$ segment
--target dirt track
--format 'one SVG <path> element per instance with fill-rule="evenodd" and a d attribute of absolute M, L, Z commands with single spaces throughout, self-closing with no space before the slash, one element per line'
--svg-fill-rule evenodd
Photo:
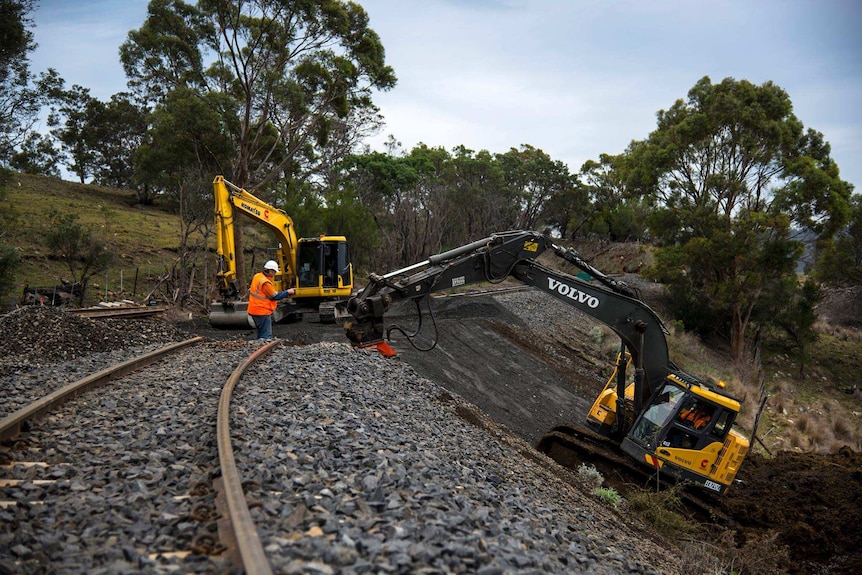
<path fill-rule="evenodd" d="M 393 333 L 393 343 L 400 355 L 395 361 L 406 361 L 421 374 L 479 406 L 485 413 L 531 443 L 557 423 L 583 418 L 594 390 L 603 383 L 589 356 L 596 353 L 588 335 L 589 326 L 567 308 L 541 304 L 548 316 L 546 329 L 540 329 L 512 311 L 531 307 L 535 294 L 526 296 L 523 306 L 502 303 L 491 296 L 446 298 L 435 301 L 436 344 L 429 352 L 414 349 L 403 334 Z M 777 547 L 786 546 L 788 561 L 779 553 L 774 555 L 776 572 L 836 574 L 861 573 L 862 565 L 862 454 L 846 449 L 839 453 L 828 455 L 783 452 L 770 459 L 752 453 L 737 476 L 747 487 L 734 489 L 718 506 L 730 518 L 739 546 L 747 540 L 766 541 L 774 537 Z M 341 326 L 323 326 L 308 317 L 305 323 L 275 326 L 275 336 L 308 342 L 321 340 L 344 341 Z M 410 334 L 416 327 L 413 306 L 398 308 L 387 316 L 388 326 L 400 325 Z M 426 315 L 421 336 L 414 339 L 418 347 L 427 348 L 435 342 L 433 325 Z M 580 368 L 564 368 L 573 356 Z"/>

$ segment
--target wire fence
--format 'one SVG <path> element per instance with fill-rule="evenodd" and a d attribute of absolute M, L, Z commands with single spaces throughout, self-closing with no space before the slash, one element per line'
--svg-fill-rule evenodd
<path fill-rule="evenodd" d="M 110 268 L 81 282 L 72 282 L 62 279 L 53 283 L 35 286 L 27 285 L 17 294 L 13 296 L 17 301 L 9 302 L 13 307 L 17 305 L 38 305 L 80 307 L 92 306 L 104 302 L 122 302 L 141 305 L 167 304 L 192 311 L 205 311 L 211 297 L 210 290 L 214 288 L 214 282 L 208 277 L 208 264 L 183 266 L 177 261 L 172 265 L 126 268 Z"/>

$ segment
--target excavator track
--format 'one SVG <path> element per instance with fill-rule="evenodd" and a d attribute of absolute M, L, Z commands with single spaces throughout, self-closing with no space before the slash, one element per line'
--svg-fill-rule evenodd
<path fill-rule="evenodd" d="M 604 468 L 609 470 L 611 475 L 620 475 L 624 472 L 629 480 L 633 477 L 644 477 L 644 472 L 639 468 L 622 452 L 614 441 L 590 430 L 566 422 L 555 427 L 543 435 L 536 445 L 536 449 L 566 468 L 577 470 L 582 464 L 593 465 L 598 468 Z"/>
<path fill-rule="evenodd" d="M 663 489 L 675 485 L 672 481 L 663 478 L 645 466 L 639 466 L 619 448 L 618 443 L 589 429 L 566 423 L 555 427 L 543 435 L 536 445 L 536 449 L 566 468 L 575 471 L 583 464 L 591 465 L 601 472 L 608 486 L 612 487 L 624 495 L 635 489 L 656 489 L 657 481 Z M 713 497 L 697 489 L 682 489 L 679 494 L 682 503 L 698 520 L 716 523 L 725 523 L 730 520 L 720 509 Z"/>

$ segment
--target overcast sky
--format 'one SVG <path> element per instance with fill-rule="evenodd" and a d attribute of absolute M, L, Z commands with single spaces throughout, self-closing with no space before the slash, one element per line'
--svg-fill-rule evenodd
<path fill-rule="evenodd" d="M 760 84 L 770 80 L 788 92 L 801 123 L 824 134 L 844 179 L 862 189 L 862 0 L 359 0 L 370 16 L 370 25 L 380 36 L 399 81 L 394 89 L 375 96 L 388 125 L 374 144 L 379 150 L 390 133 L 408 150 L 419 142 L 451 150 L 455 145 L 498 153 L 527 144 L 541 149 L 576 173 L 584 161 L 622 152 L 631 141 L 643 139 L 656 127 L 655 112 L 669 107 L 705 75 L 716 83 L 728 77 Z M 37 50 L 31 57 L 33 72 L 55 67 L 68 85 L 80 84 L 103 101 L 127 87 L 117 51 L 129 30 L 139 28 L 146 17 L 146 0 L 42 0 L 35 14 Z"/>

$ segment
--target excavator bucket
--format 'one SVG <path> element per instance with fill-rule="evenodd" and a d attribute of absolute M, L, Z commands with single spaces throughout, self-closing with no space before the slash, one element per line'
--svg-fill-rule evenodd
<path fill-rule="evenodd" d="M 354 347 L 361 349 L 375 349 L 385 357 L 393 357 L 397 355 L 396 350 L 389 345 L 384 339 L 383 327 L 380 322 L 376 322 L 372 319 L 367 320 L 356 320 L 345 322 L 344 327 L 348 338 Z"/>
<path fill-rule="evenodd" d="M 247 302 L 236 301 L 230 304 L 224 303 L 213 303 L 208 317 L 210 323 L 213 327 L 221 329 L 248 329 L 253 326 L 247 313 Z"/>

